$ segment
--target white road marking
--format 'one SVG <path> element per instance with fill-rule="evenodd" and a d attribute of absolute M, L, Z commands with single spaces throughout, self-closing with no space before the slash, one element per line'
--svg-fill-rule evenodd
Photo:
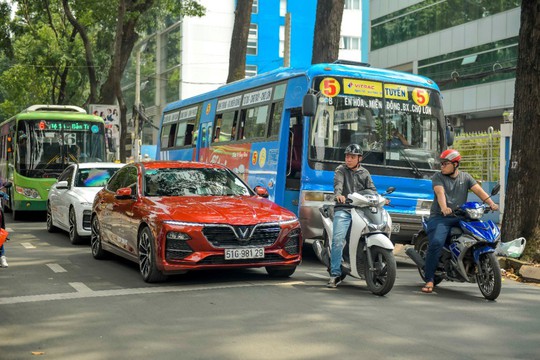
<path fill-rule="evenodd" d="M 52 271 L 56 273 L 67 272 L 64 268 L 57 264 L 46 264 Z"/>
<path fill-rule="evenodd" d="M 329 277 L 329 275 L 325 275 L 327 276 L 321 274 L 313 273 L 306 273 L 306 275 L 312 276 L 317 278 L 324 279 L 328 279 Z"/>
<path fill-rule="evenodd" d="M 8 227 L 4 229 L 9 232 L 13 232 L 14 230 L 12 228 Z"/>
<path fill-rule="evenodd" d="M 72 282 L 68 284 L 73 287 L 76 291 L 81 293 L 84 292 L 92 292 L 93 290 L 91 289 L 83 283 L 81 282 Z"/>
<path fill-rule="evenodd" d="M 118 296 L 163 293 L 186 292 L 241 288 L 271 286 L 279 286 L 296 285 L 304 282 L 294 281 L 273 283 L 246 283 L 230 285 L 216 286 L 186 287 L 169 286 L 141 288 L 121 289 L 93 291 L 82 291 L 71 293 L 67 293 L 47 294 L 0 298 L 0 305 L 26 303 L 59 300 L 66 300 Z"/>
<path fill-rule="evenodd" d="M 30 243 L 24 242 L 26 243 L 21 243 L 22 246 L 27 249 L 31 249 L 36 248 L 35 246 Z"/>

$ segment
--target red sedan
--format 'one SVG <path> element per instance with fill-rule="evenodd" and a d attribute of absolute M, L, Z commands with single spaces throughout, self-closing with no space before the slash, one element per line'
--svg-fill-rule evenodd
<path fill-rule="evenodd" d="M 265 267 L 269 275 L 283 277 L 291 276 L 301 261 L 302 238 L 298 219 L 293 213 L 264 198 L 268 194 L 265 188 L 256 187 L 254 191 L 229 169 L 219 165 L 190 162 L 155 161 L 129 164 L 118 170 L 94 199 L 91 224 L 91 247 L 94 258 L 103 260 L 109 251 L 138 263 L 142 277 L 147 282 L 165 281 L 166 275 L 202 269 Z"/>

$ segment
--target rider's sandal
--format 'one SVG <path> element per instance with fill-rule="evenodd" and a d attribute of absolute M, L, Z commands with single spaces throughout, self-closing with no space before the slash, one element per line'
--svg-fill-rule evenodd
<path fill-rule="evenodd" d="M 424 293 L 432 293 L 433 291 L 433 287 L 435 286 L 431 285 L 427 285 L 427 284 L 423 286 L 421 290 Z"/>

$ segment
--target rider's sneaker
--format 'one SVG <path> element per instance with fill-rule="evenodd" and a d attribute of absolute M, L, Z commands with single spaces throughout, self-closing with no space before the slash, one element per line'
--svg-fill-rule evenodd
<path fill-rule="evenodd" d="M 341 277 L 330 277 L 329 282 L 328 280 L 327 287 L 330 288 L 335 288 L 342 282 Z"/>
<path fill-rule="evenodd" d="M 0 259 L 0 266 L 4 268 L 7 268 L 8 266 L 7 260 L 5 256 L 1 256 Z"/>

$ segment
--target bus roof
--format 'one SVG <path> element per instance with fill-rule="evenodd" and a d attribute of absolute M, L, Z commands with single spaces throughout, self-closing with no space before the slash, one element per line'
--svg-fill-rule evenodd
<path fill-rule="evenodd" d="M 359 79 L 371 80 L 385 82 L 424 87 L 439 91 L 437 84 L 429 78 L 415 74 L 392 70 L 373 68 L 368 66 L 333 63 L 324 63 L 312 65 L 308 67 L 292 68 L 280 68 L 252 77 L 236 81 L 222 86 L 215 90 L 186 99 L 176 101 L 169 104 L 164 108 L 164 112 L 175 110 L 182 106 L 187 106 L 205 101 L 211 99 L 224 96 L 249 89 L 289 79 L 296 77 L 303 76 L 310 80 L 317 76 L 323 76 L 327 75 L 331 76 L 352 77 Z"/>

